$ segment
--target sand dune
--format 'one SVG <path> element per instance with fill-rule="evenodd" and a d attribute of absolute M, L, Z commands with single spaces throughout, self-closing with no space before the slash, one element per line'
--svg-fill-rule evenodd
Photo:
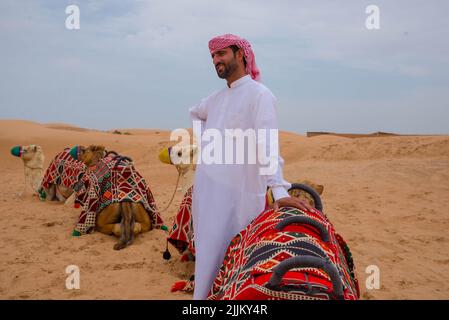
<path fill-rule="evenodd" d="M 281 135 L 281 151 L 285 161 L 285 178 L 292 182 L 308 179 L 324 185 L 323 203 L 325 211 L 337 229 L 346 239 L 353 253 L 364 299 L 449 299 L 449 293 L 449 169 L 449 136 L 395 136 L 354 139 L 329 135 L 317 136 L 309 138 L 284 131 Z M 182 263 L 173 248 L 171 261 L 164 261 L 161 256 L 165 248 L 165 232 L 158 230 L 139 236 L 133 245 L 121 251 L 111 250 L 116 239 L 97 233 L 80 237 L 70 237 L 80 210 L 58 204 L 41 202 L 34 197 L 18 198 L 24 183 L 22 162 L 8 153 L 13 145 L 40 144 L 45 152 L 47 165 L 57 152 L 68 146 L 76 145 L 103 144 L 109 149 L 131 157 L 151 188 L 159 207 L 165 207 L 173 191 L 177 175 L 175 169 L 159 162 L 157 155 L 159 149 L 167 143 L 169 132 L 160 130 L 130 129 L 117 129 L 132 134 L 126 135 L 79 128 L 64 124 L 40 124 L 27 121 L 0 120 L 0 203 L 1 211 L 0 256 L 0 299 L 191 299 L 191 295 L 170 292 L 170 286 L 174 281 L 188 277 L 193 271 L 193 263 Z M 81 290 L 68 290 L 65 286 L 65 270 L 68 265 L 78 265 L 81 273 Z M 365 289 L 366 269 L 369 265 L 378 265 L 381 273 L 381 287 L 378 291 Z M 166 224 L 170 224 L 183 195 L 178 192 L 170 210 L 162 214 Z"/>

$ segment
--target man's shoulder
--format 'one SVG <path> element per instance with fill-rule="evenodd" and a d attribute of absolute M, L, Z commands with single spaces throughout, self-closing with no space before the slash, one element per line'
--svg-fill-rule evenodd
<path fill-rule="evenodd" d="M 206 101 L 210 101 L 214 99 L 221 94 L 222 94 L 222 92 L 226 89 L 219 89 L 214 91 L 203 99 Z"/>
<path fill-rule="evenodd" d="M 255 91 L 253 92 L 258 95 L 267 95 L 275 99 L 277 99 L 276 98 L 272 91 L 266 86 L 260 82 L 253 80 L 251 82 L 251 89 Z"/>

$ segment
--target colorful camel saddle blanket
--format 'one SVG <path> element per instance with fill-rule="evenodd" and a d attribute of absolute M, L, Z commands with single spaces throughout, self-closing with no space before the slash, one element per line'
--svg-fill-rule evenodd
<path fill-rule="evenodd" d="M 41 198 L 45 198 L 45 193 L 42 188 L 48 189 L 53 184 L 57 185 L 61 185 L 67 188 L 72 188 L 83 176 L 86 170 L 85 164 L 81 161 L 75 159 L 70 153 L 71 149 L 66 147 L 63 151 L 57 154 L 48 167 L 44 175 L 41 185 L 40 190 Z"/>
<path fill-rule="evenodd" d="M 125 201 L 140 203 L 144 206 L 149 215 L 154 228 L 162 228 L 163 221 L 158 210 L 153 196 L 145 180 L 138 172 L 128 158 L 110 155 L 100 160 L 94 168 L 89 168 L 86 172 L 81 181 L 75 185 L 76 197 L 75 203 L 77 203 L 83 208 L 74 232 L 75 235 L 89 233 L 94 230 L 97 214 L 109 205 L 113 203 L 117 203 Z"/>
<path fill-rule="evenodd" d="M 284 207 L 275 212 L 271 209 L 263 212 L 257 217 L 243 230 L 233 238 L 228 248 L 222 265 L 209 293 L 208 300 L 223 300 L 301 300 L 324 299 L 342 299 L 355 300 L 359 298 L 359 288 L 353 260 L 348 247 L 343 238 L 336 233 L 333 226 L 324 214 L 318 210 L 304 211 L 294 208 Z"/>
<path fill-rule="evenodd" d="M 183 254 L 182 261 L 190 260 L 194 260 L 195 253 L 194 236 L 192 213 L 191 214 L 192 199 L 193 185 L 186 192 L 180 206 L 176 216 L 175 217 L 167 239 L 170 244 L 173 245 L 182 256 Z M 266 205 L 266 209 L 268 209 L 268 194 L 267 196 Z"/>
<path fill-rule="evenodd" d="M 191 211 L 193 186 L 187 190 L 182 201 L 176 216 L 175 217 L 167 239 L 169 243 L 173 245 L 177 250 L 181 254 L 192 254 L 192 259 L 195 254 L 194 244 L 193 221 Z"/>

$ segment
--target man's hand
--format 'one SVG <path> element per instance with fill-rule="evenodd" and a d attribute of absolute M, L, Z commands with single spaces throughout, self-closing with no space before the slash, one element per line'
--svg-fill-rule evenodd
<path fill-rule="evenodd" d="M 272 208 L 276 211 L 281 207 L 293 207 L 302 210 L 306 211 L 310 211 L 312 208 L 307 202 L 296 197 L 285 197 L 280 199 L 279 199 L 273 203 Z"/>

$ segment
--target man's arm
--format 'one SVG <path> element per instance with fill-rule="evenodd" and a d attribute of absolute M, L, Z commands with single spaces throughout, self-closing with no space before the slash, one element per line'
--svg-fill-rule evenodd
<path fill-rule="evenodd" d="M 189 111 L 190 118 L 193 130 L 193 143 L 199 145 L 201 142 L 201 136 L 197 136 L 197 135 L 201 135 L 201 133 L 205 125 L 205 123 L 207 119 L 207 98 L 203 98 L 200 102 L 200 103 L 190 108 Z M 197 133 L 195 128 L 199 128 L 195 126 L 194 127 L 194 122 L 198 122 L 197 121 L 201 122 L 199 127 L 201 131 Z"/>
<path fill-rule="evenodd" d="M 283 169 L 284 161 L 280 155 L 278 134 L 270 135 L 270 130 L 278 131 L 276 107 L 276 98 L 268 91 L 262 93 L 257 102 L 255 109 L 255 130 L 265 129 L 265 134 L 259 135 L 257 131 L 257 148 L 260 153 L 262 149 L 267 158 L 264 159 L 272 165 L 275 164 L 275 168 L 271 168 L 273 172 L 269 173 L 267 176 L 267 180 L 268 186 L 272 189 L 274 200 L 290 196 L 287 191 L 292 186 L 283 179 Z"/>
<path fill-rule="evenodd" d="M 200 121 L 204 122 L 207 118 L 207 106 L 206 104 L 207 98 L 203 98 L 200 103 L 194 106 L 189 109 L 190 119 L 192 122 L 195 121 Z"/>
<path fill-rule="evenodd" d="M 274 200 L 275 200 L 274 207 L 276 209 L 281 206 L 289 206 L 298 208 L 302 210 L 311 209 L 307 203 L 295 197 L 290 197 L 287 191 L 292 185 L 283 179 L 283 169 L 284 161 L 280 155 L 279 148 L 279 139 L 278 134 L 270 135 L 270 130 L 273 130 L 278 133 L 276 105 L 277 102 L 275 97 L 268 91 L 261 94 L 256 106 L 255 130 L 264 129 L 266 130 L 266 134 L 258 137 L 257 144 L 257 148 L 264 148 L 265 154 L 270 158 L 270 162 L 274 161 L 276 165 L 275 168 L 274 173 L 267 175 L 267 183 L 270 188 L 271 187 Z"/>
<path fill-rule="evenodd" d="M 283 171 L 284 161 L 283 159 L 279 154 L 278 159 L 278 164 L 276 172 L 274 175 L 269 175 L 267 178 L 268 185 L 271 189 L 272 191 L 273 197 L 275 201 L 282 198 L 290 196 L 289 195 L 287 190 L 291 188 L 291 184 L 285 180 L 284 181 L 283 175 Z"/>

